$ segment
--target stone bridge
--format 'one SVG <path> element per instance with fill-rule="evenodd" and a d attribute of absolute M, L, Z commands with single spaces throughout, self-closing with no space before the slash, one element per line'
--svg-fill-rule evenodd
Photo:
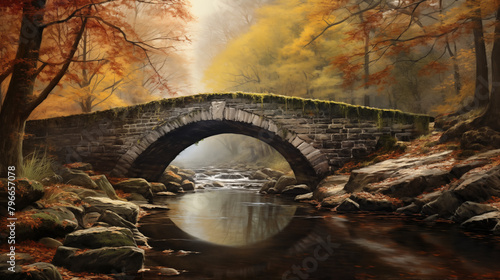
<path fill-rule="evenodd" d="M 64 117 L 29 121 L 26 126 L 25 152 L 35 148 L 48 147 L 61 163 L 66 163 L 82 161 L 91 163 L 95 170 L 117 177 L 141 177 L 155 182 L 171 161 L 186 148 L 207 137 L 224 133 L 241 134 L 257 138 L 267 143 L 281 153 L 291 166 L 299 182 L 313 184 L 351 160 L 365 156 L 374 151 L 378 138 L 384 134 L 390 134 L 400 139 L 410 139 L 427 131 L 430 117 L 391 110 L 384 110 L 329 101 L 314 100 L 268 94 L 228 93 L 215 93 L 165 99 L 139 105 Z"/>

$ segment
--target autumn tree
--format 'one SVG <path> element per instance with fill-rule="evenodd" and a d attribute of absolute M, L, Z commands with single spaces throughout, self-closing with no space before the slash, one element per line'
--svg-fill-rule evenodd
<path fill-rule="evenodd" d="M 6 176 L 8 166 L 14 166 L 18 169 L 22 169 L 22 145 L 25 122 L 33 111 L 44 101 L 63 78 L 72 64 L 76 59 L 76 54 L 86 29 L 98 29 L 107 35 L 105 41 L 101 42 L 102 48 L 112 49 L 125 43 L 136 50 L 135 55 L 148 60 L 151 52 L 162 52 L 161 43 L 164 37 L 160 34 L 153 39 L 145 40 L 136 33 L 127 21 L 126 14 L 137 5 L 154 5 L 156 13 L 166 16 L 173 16 L 186 20 L 190 19 L 186 1 L 103 0 L 98 2 L 85 0 L 70 1 L 25 0 L 21 1 L 7 0 L 0 3 L 0 7 L 3 17 L 8 16 L 13 18 L 9 24 L 13 27 L 5 32 L 18 32 L 8 41 L 1 41 L 2 47 L 12 44 L 16 47 L 11 48 L 16 54 L 5 54 L 10 60 L 3 62 L 0 83 L 10 78 L 0 114 L 0 148 L 3 152 L 0 156 L 0 176 Z M 50 30 L 60 28 L 64 36 L 53 38 L 49 37 Z"/>

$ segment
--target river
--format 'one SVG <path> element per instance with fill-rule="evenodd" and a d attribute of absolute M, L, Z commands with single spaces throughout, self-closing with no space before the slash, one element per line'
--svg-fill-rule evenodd
<path fill-rule="evenodd" d="M 389 214 L 375 214 L 371 213 L 342 215 L 331 212 L 318 211 L 314 207 L 304 203 L 298 203 L 272 195 L 260 195 L 257 188 L 262 182 L 248 179 L 248 173 L 234 170 L 211 170 L 209 177 L 201 174 L 207 170 L 198 170 L 197 183 L 208 183 L 215 180 L 225 183 L 225 188 L 208 188 L 174 197 L 158 198 L 154 203 L 169 205 L 170 211 L 150 210 L 150 214 L 140 219 L 140 231 L 150 238 L 149 243 L 152 248 L 146 252 L 146 270 L 139 279 L 165 279 L 161 274 L 160 267 L 172 267 L 182 272 L 174 279 L 500 279 L 500 238 L 492 236 L 466 233 L 453 224 L 431 222 L 425 222 L 420 219 Z"/>

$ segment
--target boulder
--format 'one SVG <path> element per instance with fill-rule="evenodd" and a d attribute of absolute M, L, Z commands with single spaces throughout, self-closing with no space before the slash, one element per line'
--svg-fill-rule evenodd
<path fill-rule="evenodd" d="M 195 175 L 194 171 L 186 170 L 181 170 L 176 174 L 180 176 L 181 176 L 182 180 L 185 180 L 194 181 L 194 175 Z"/>
<path fill-rule="evenodd" d="M 359 205 L 359 204 L 352 200 L 348 198 L 345 198 L 342 203 L 338 206 L 336 210 L 339 212 L 351 212 L 358 211 L 360 210 Z"/>
<path fill-rule="evenodd" d="M 136 193 L 130 193 L 128 194 L 127 195 L 126 200 L 131 202 L 140 203 L 147 203 L 152 202 L 152 199 L 146 199 L 143 195 Z"/>
<path fill-rule="evenodd" d="M 95 211 L 101 213 L 105 211 L 105 210 L 109 210 L 114 212 L 119 215 L 123 218 L 133 223 L 137 223 L 139 211 L 139 207 L 131 202 L 127 202 L 123 201 L 113 200 L 109 198 L 95 197 L 86 197 L 83 201 L 91 205 L 85 210 L 88 212 Z"/>
<path fill-rule="evenodd" d="M 391 212 L 395 210 L 396 206 L 390 201 L 389 200 L 363 196 L 360 194 L 353 194 L 348 198 L 351 200 L 357 203 L 359 207 L 360 210 L 365 211 L 378 211 Z"/>
<path fill-rule="evenodd" d="M 34 259 L 32 256 L 26 253 L 22 253 L 16 252 L 15 255 L 15 259 L 16 265 L 20 265 L 32 263 Z M 8 253 L 3 253 L 1 254 L 0 255 L 0 265 L 6 264 L 7 262 L 11 260 L 12 256 L 9 256 Z"/>
<path fill-rule="evenodd" d="M 260 171 L 256 171 L 251 177 L 251 179 L 258 180 L 267 180 L 271 179 L 270 176 L 269 176 L 263 172 L 259 170 Z"/>
<path fill-rule="evenodd" d="M 91 227 L 93 228 L 84 229 L 76 231 L 67 235 L 63 243 L 64 246 L 85 249 L 85 248 L 94 249 L 104 247 L 136 246 L 132 233 L 129 228 L 119 227 Z"/>
<path fill-rule="evenodd" d="M 334 208 L 340 205 L 346 198 L 346 196 L 344 195 L 335 195 L 326 198 L 321 201 L 320 206 L 322 208 Z M 358 206 L 359 208 L 359 205 Z"/>
<path fill-rule="evenodd" d="M 418 214 L 421 212 L 422 206 L 421 204 L 418 204 L 414 202 L 412 202 L 412 203 L 403 207 L 396 209 L 396 212 L 399 213 L 407 215 L 413 215 Z"/>
<path fill-rule="evenodd" d="M 170 166 L 167 166 L 166 170 L 171 171 L 174 173 L 178 173 L 180 169 L 179 167 L 172 165 L 168 165 Z"/>
<path fill-rule="evenodd" d="M 278 179 L 286 173 L 280 171 L 269 168 L 264 168 L 259 171 L 268 176 L 269 178 L 277 180 Z"/>
<path fill-rule="evenodd" d="M 80 249 L 64 246 L 59 246 L 52 261 L 55 265 L 64 267 L 72 271 L 79 272 L 110 273 L 132 272 L 136 272 L 142 268 L 145 254 L 143 250 L 134 246 L 109 247 L 87 250 L 78 250 Z"/>
<path fill-rule="evenodd" d="M 45 192 L 43 185 L 39 182 L 27 179 L 17 179 L 13 181 L 15 188 L 15 208 L 17 212 L 32 204 L 43 197 Z M 0 178 L 0 206 L 5 207 L 7 206 L 8 198 L 10 195 L 8 191 L 9 183 L 8 179 Z"/>
<path fill-rule="evenodd" d="M 212 187 L 221 188 L 225 187 L 224 184 L 220 182 L 214 181 L 212 185 L 214 186 Z"/>
<path fill-rule="evenodd" d="M 152 192 L 155 193 L 167 191 L 167 190 L 166 186 L 162 183 L 156 182 L 152 182 L 150 183 Z"/>
<path fill-rule="evenodd" d="M 0 269 L 0 279 L 19 280 L 62 280 L 62 276 L 54 265 L 52 264 L 42 262 L 38 262 L 25 266 L 13 273 L 9 271 L 5 268 L 6 269 Z"/>
<path fill-rule="evenodd" d="M 168 192 L 175 192 L 173 193 L 183 192 L 183 188 L 182 188 L 180 183 L 174 182 L 170 182 L 166 184 L 165 185 Z"/>
<path fill-rule="evenodd" d="M 24 223 L 23 221 L 19 221 L 16 226 L 16 232 L 20 240 L 29 239 L 37 240 L 43 237 L 62 237 L 78 228 L 78 223 L 73 213 L 64 207 L 52 207 L 54 208 L 40 209 L 36 209 L 25 212 L 29 218 L 26 220 L 34 221 L 36 224 L 28 223 Z"/>
<path fill-rule="evenodd" d="M 475 216 L 477 216 L 486 213 L 496 211 L 498 211 L 498 209 L 492 206 L 484 204 L 477 203 L 469 201 L 466 201 L 456 210 L 452 218 L 452 220 L 458 223 L 461 223 Z"/>
<path fill-rule="evenodd" d="M 135 225 L 128 221 L 124 219 L 112 211 L 106 210 L 100 216 L 97 221 L 106 223 L 112 226 L 127 228 L 132 232 L 134 240 L 135 240 L 138 245 L 147 245 L 147 237 L 142 234 Z"/>
<path fill-rule="evenodd" d="M 55 239 L 49 237 L 46 237 L 42 238 L 37 242 L 43 245 L 48 248 L 56 248 L 63 245 L 64 244 Z"/>
<path fill-rule="evenodd" d="M 75 170 L 66 168 L 61 170 L 61 174 L 60 174 L 63 179 L 63 183 L 73 185 L 80 186 L 91 189 L 98 189 L 98 187 L 96 183 L 92 180 L 88 174 L 83 171 L 79 170 Z"/>
<path fill-rule="evenodd" d="M 89 228 L 95 225 L 101 215 L 99 212 L 87 212 L 87 213 L 83 215 L 81 227 L 84 228 Z"/>
<path fill-rule="evenodd" d="M 181 184 L 183 179 L 181 176 L 175 173 L 171 170 L 166 170 L 161 176 L 159 181 L 167 186 L 168 184 L 173 182 L 176 183 Z"/>
<path fill-rule="evenodd" d="M 500 133 L 488 127 L 482 127 L 477 130 L 469 130 L 462 134 L 460 141 L 460 145 L 462 149 L 472 149 L 476 143 L 485 146 L 497 148 L 500 148 Z"/>
<path fill-rule="evenodd" d="M 313 200 L 321 201 L 327 197 L 341 195 L 345 193 L 343 189 L 345 185 L 349 179 L 349 175 L 332 175 L 334 176 L 329 176 L 320 182 L 316 188 L 313 193 Z"/>
<path fill-rule="evenodd" d="M 296 201 L 311 200 L 313 197 L 313 192 L 308 192 L 310 193 L 300 194 L 302 195 L 297 195 L 294 199 L 294 201 Z"/>
<path fill-rule="evenodd" d="M 160 196 L 174 196 L 178 195 L 176 193 L 165 191 L 167 192 L 159 192 L 155 195 Z"/>
<path fill-rule="evenodd" d="M 150 200 L 153 196 L 150 183 L 145 180 L 146 179 L 140 178 L 132 178 L 125 180 L 118 183 L 114 185 L 114 189 L 121 190 L 126 193 L 136 193 L 141 195 L 145 198 Z"/>
<path fill-rule="evenodd" d="M 311 190 L 308 185 L 303 184 L 299 184 L 301 185 L 291 185 L 286 187 L 281 193 L 282 195 L 287 196 L 295 196 L 308 193 L 312 191 Z"/>
<path fill-rule="evenodd" d="M 487 170 L 475 171 L 471 171 L 462 176 L 460 183 L 452 187 L 451 189 L 456 195 L 460 197 L 465 201 L 482 202 L 488 200 L 493 196 L 500 197 L 500 165 Z"/>
<path fill-rule="evenodd" d="M 83 200 L 88 197 L 100 197 L 109 198 L 105 193 L 99 192 L 94 190 L 78 188 L 68 187 L 64 189 L 66 191 L 74 193 L 82 200 Z"/>
<path fill-rule="evenodd" d="M 422 214 L 430 216 L 430 215 L 437 214 L 441 217 L 446 218 L 450 217 L 454 214 L 456 210 L 463 202 L 460 198 L 456 196 L 453 192 L 449 191 L 444 191 L 437 199 L 424 205 L 422 208 Z"/>
<path fill-rule="evenodd" d="M 276 181 L 273 180 L 265 182 L 259 191 L 259 192 L 263 193 L 268 191 L 269 189 L 274 187 L 276 185 Z"/>
<path fill-rule="evenodd" d="M 397 174 L 397 171 L 414 167 L 433 164 L 445 160 L 446 158 L 452 151 L 447 151 L 439 153 L 433 154 L 426 157 L 403 157 L 395 159 L 391 159 L 380 162 L 376 164 L 352 171 L 349 180 L 344 188 L 346 191 L 351 193 L 363 190 L 367 186 L 372 183 L 380 182 Z"/>
<path fill-rule="evenodd" d="M 466 230 L 475 231 L 493 231 L 497 225 L 500 221 L 500 211 L 492 211 L 494 212 L 490 212 L 475 216 L 467 220 L 461 224 L 461 227 L 465 228 Z"/>
<path fill-rule="evenodd" d="M 115 190 L 105 175 L 97 175 L 89 177 L 97 184 L 98 188 L 98 189 L 102 190 L 109 198 L 114 199 L 119 199 L 119 198 L 116 194 Z"/>
<path fill-rule="evenodd" d="M 195 184 L 191 181 L 186 179 L 182 182 L 181 186 L 184 191 L 194 191 L 195 188 Z"/>
<path fill-rule="evenodd" d="M 276 183 L 277 184 L 273 187 L 277 190 L 277 193 L 280 193 L 288 186 L 297 184 L 295 177 L 285 175 L 285 176 L 280 177 Z"/>

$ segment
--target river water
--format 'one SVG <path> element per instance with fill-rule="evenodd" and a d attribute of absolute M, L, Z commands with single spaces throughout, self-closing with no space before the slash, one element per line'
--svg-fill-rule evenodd
<path fill-rule="evenodd" d="M 224 183 L 224 188 L 208 188 L 174 197 L 156 199 L 155 204 L 166 204 L 172 209 L 168 211 L 153 210 L 140 220 L 140 231 L 150 238 L 149 243 L 153 248 L 146 253 L 146 270 L 139 279 L 163 279 L 161 267 L 171 267 L 183 272 L 174 279 L 500 279 L 500 239 L 496 237 L 465 233 L 454 224 L 422 222 L 420 218 L 404 217 L 386 214 L 357 214 L 341 215 L 330 212 L 319 211 L 304 203 L 298 203 L 272 195 L 258 195 L 258 186 L 263 182 L 248 180 L 248 173 L 232 170 L 211 170 L 208 176 L 197 175 L 197 183 L 209 183 L 215 180 Z M 198 170 L 199 174 L 207 170 Z"/>

